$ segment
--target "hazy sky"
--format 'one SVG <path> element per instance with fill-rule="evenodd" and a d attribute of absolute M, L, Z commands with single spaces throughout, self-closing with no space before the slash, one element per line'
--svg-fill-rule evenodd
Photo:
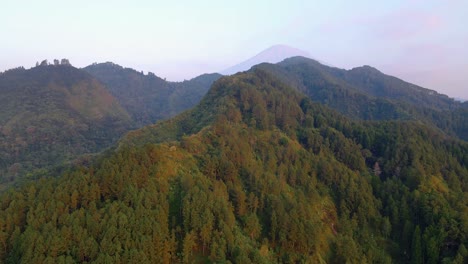
<path fill-rule="evenodd" d="M 86 0 L 73 1 L 63 0 L 0 0 L 0 71 L 19 66 L 30 67 L 42 59 L 67 58 L 78 68 L 96 62 L 112 61 L 123 66 L 151 72 L 171 80 L 188 79 L 202 73 L 221 71 L 250 57 L 275 44 L 284 44 L 307 51 L 315 58 L 334 66 L 347 69 L 365 64 L 374 66 L 384 72 L 455 97 L 468 98 L 468 0 L 461 0 L 341 1 L 283 0 L 190 1 Z"/>

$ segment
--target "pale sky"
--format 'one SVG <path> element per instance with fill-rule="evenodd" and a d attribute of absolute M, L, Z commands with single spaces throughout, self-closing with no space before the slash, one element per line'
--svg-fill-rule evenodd
<path fill-rule="evenodd" d="M 247 59 L 275 44 L 285 44 L 308 52 L 315 58 L 334 66 L 347 69 L 363 65 L 371 65 L 386 73 L 454 97 L 468 98 L 468 0 L 425 0 L 354 1 L 238 0 L 234 1 L 206 0 L 191 1 L 85 0 L 74 1 L 62 0 L 0 0 L 0 71 L 19 66 L 30 67 L 42 59 L 68 58 L 75 67 L 83 67 L 95 62 L 109 61 L 138 70 L 149 71 L 169 80 L 189 79 L 203 73 L 220 71 Z"/>

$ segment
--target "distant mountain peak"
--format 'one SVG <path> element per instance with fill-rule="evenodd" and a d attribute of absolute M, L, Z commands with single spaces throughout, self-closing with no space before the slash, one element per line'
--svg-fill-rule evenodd
<path fill-rule="evenodd" d="M 267 54 L 268 55 L 273 53 L 275 55 L 280 55 L 283 53 L 288 53 L 299 54 L 294 56 L 299 56 L 310 57 L 310 54 L 307 52 L 290 46 L 279 44 L 278 45 L 274 45 L 256 55 L 263 55 Z"/>
<path fill-rule="evenodd" d="M 229 75 L 239 72 L 249 70 L 253 66 L 262 63 L 277 63 L 282 61 L 287 58 L 300 56 L 304 57 L 311 58 L 310 54 L 308 52 L 292 47 L 286 45 L 282 45 L 274 45 L 241 63 L 231 67 L 221 72 L 222 74 Z"/>

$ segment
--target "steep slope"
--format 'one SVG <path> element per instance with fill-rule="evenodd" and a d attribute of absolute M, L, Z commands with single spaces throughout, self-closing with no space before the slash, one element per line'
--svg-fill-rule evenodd
<path fill-rule="evenodd" d="M 21 68 L 5 72 L 0 75 L 0 156 L 0 174 L 3 181 L 10 181 L 18 176 L 36 169 L 43 169 L 52 165 L 57 165 L 70 160 L 81 154 L 99 151 L 117 140 L 130 127 L 130 117 L 101 83 L 85 72 L 68 65 L 40 66 L 27 70 Z"/>
<path fill-rule="evenodd" d="M 387 75 L 370 66 L 362 66 L 346 71 L 330 71 L 334 76 L 343 80 L 353 85 L 362 91 L 373 96 L 399 100 L 412 104 L 424 107 L 442 110 L 449 110 L 460 107 L 456 101 L 449 97 L 432 90 L 424 88 L 418 86 L 404 81 L 392 76 Z"/>
<path fill-rule="evenodd" d="M 139 127 L 145 125 L 154 123 L 159 120 L 166 119 L 192 107 L 197 104 L 206 93 L 213 82 L 218 79 L 221 75 L 217 74 L 205 74 L 184 82 L 168 82 L 151 73 L 145 75 L 132 69 L 122 67 L 112 63 L 102 63 L 89 66 L 83 69 L 104 83 L 112 94 L 117 98 L 120 103 L 130 114 Z"/>
<path fill-rule="evenodd" d="M 438 128 L 450 135 L 455 135 L 464 140 L 468 140 L 468 108 L 463 104 L 429 89 L 425 89 L 384 74 L 375 69 L 368 66 L 353 69 L 348 71 L 323 65 L 316 61 L 301 57 L 295 57 L 284 61 L 275 65 L 271 64 L 262 64 L 255 67 L 265 70 L 309 96 L 313 100 L 329 106 L 352 118 L 368 120 L 419 120 Z"/>
<path fill-rule="evenodd" d="M 231 75 L 240 72 L 249 70 L 253 66 L 262 63 L 277 63 L 282 61 L 285 59 L 292 57 L 300 56 L 307 57 L 311 55 L 304 51 L 291 47 L 284 45 L 275 45 L 259 53 L 253 57 L 247 60 L 222 71 L 221 73 L 225 75 Z"/>
<path fill-rule="evenodd" d="M 0 260 L 11 263 L 22 262 L 80 262 L 203 263 L 207 262 L 264 263 L 400 263 L 422 260 L 429 263 L 448 262 L 463 263 L 468 256 L 466 251 L 468 226 L 466 197 L 468 190 L 468 144 L 450 138 L 417 122 L 354 122 L 323 106 L 314 103 L 305 96 L 264 71 L 258 69 L 218 80 L 197 107 L 176 117 L 128 134 L 119 144 L 118 148 L 103 155 L 91 167 L 80 167 L 58 178 L 50 178 L 3 195 L 0 200 Z"/>

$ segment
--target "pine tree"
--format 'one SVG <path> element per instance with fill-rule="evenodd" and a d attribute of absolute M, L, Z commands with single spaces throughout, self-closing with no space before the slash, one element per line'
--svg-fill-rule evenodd
<path fill-rule="evenodd" d="M 411 250 L 412 254 L 411 255 L 411 263 L 414 264 L 422 264 L 423 262 L 422 248 L 421 241 L 421 233 L 419 225 L 417 225 L 415 230 L 413 234 Z"/>

